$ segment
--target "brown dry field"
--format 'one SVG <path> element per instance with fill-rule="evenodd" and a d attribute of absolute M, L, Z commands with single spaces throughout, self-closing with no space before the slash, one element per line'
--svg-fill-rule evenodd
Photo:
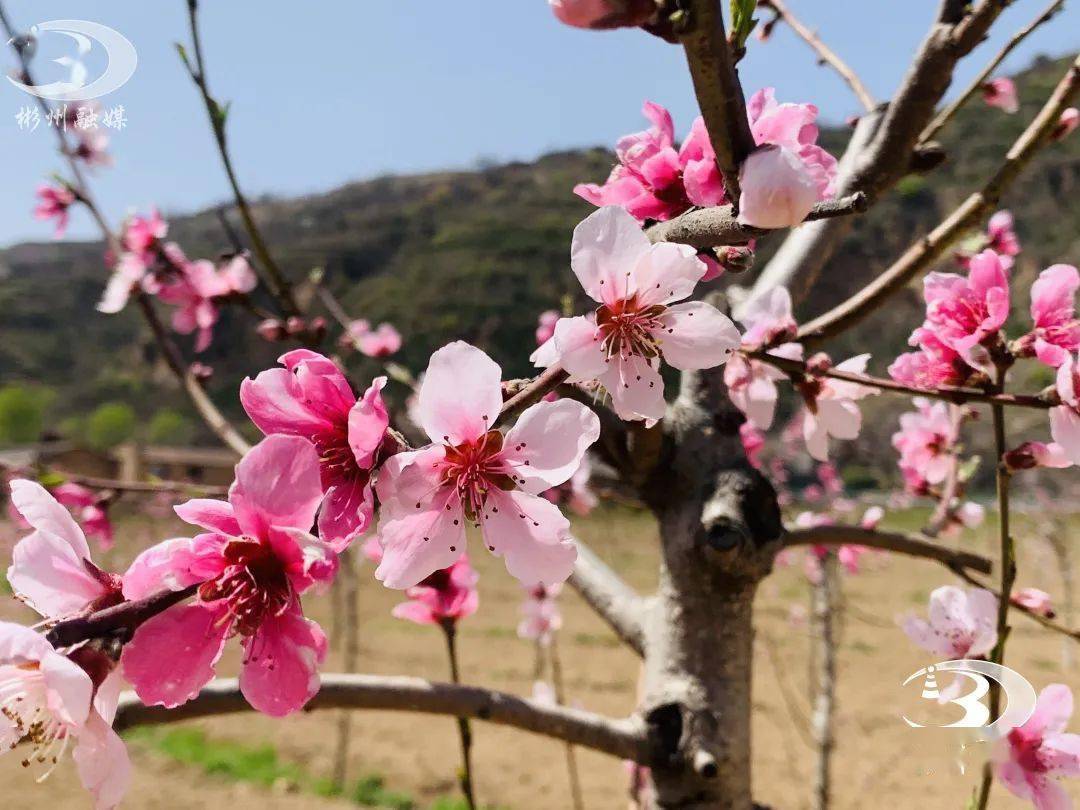
<path fill-rule="evenodd" d="M 932 660 L 914 648 L 894 623 L 898 613 L 923 609 L 930 589 L 953 580 L 945 569 L 926 561 L 874 555 L 859 575 L 844 577 L 845 610 L 840 651 L 834 807 L 839 810 L 874 807 L 963 808 L 977 777 L 973 766 L 962 777 L 955 762 L 956 737 L 908 728 L 897 716 L 905 704 L 900 682 Z M 777 570 L 762 586 L 756 605 L 758 631 L 754 707 L 754 780 L 756 800 L 781 810 L 809 807 L 813 754 L 800 727 L 808 713 L 809 638 L 807 629 L 789 620 L 792 605 L 807 606 L 809 594 L 800 555 L 794 564 Z M 352 774 L 382 773 L 389 789 L 410 793 L 424 806 L 436 796 L 452 792 L 459 745 L 451 719 L 370 711 L 354 714 Z M 474 724 L 477 794 L 482 803 L 518 810 L 570 807 L 562 745 L 558 742 L 479 722 Z M 515 636 L 522 591 L 498 561 L 479 550 L 473 560 L 481 574 L 481 610 L 459 630 L 463 675 L 470 682 L 525 695 L 532 691 L 534 648 Z M 235 810 L 356 807 L 349 802 L 237 783 L 170 760 L 144 746 L 133 746 L 135 777 L 125 808 L 231 808 Z M 559 642 L 571 699 L 589 709 L 618 716 L 633 710 L 640 665 L 574 594 L 563 594 L 565 625 Z M 362 671 L 446 678 L 444 647 L 437 631 L 392 619 L 388 611 L 401 597 L 375 583 L 366 564 L 359 593 Z M 298 763 L 315 775 L 329 774 L 335 715 L 321 712 L 276 722 L 253 713 L 195 723 L 214 739 L 273 744 L 283 760 Z M 642 592 L 655 581 L 656 533 L 650 518 L 619 508 L 606 508 L 576 522 L 576 533 Z M 1039 689 L 1056 680 L 1080 689 L 1076 667 L 1063 669 L 1064 642 L 1017 616 L 1007 660 Z M 0 766 L 7 806 L 48 809 L 89 807 L 70 762 L 63 763 L 42 786 L 9 755 Z M 601 810 L 627 807 L 624 764 L 593 752 L 579 752 L 587 808 Z M 1016 534 L 1021 540 L 1021 584 L 1061 593 L 1060 576 L 1052 556 L 1040 541 L 1031 539 L 1022 516 Z M 121 567 L 137 549 L 157 538 L 183 533 L 180 525 L 131 520 L 123 525 L 125 540 L 103 560 Z M 308 598 L 308 612 L 330 629 L 330 598 Z M 993 525 L 961 541 L 965 547 L 990 551 Z M 991 805 L 995 808 L 1028 808 L 997 785 Z M 9 602 L 0 613 L 3 618 L 28 620 L 23 608 Z M 235 644 L 220 673 L 235 673 Z M 340 652 L 334 649 L 325 670 L 337 669 Z"/>

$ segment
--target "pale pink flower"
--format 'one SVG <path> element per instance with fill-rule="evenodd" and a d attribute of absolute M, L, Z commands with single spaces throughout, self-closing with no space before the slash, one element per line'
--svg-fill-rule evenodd
<path fill-rule="evenodd" d="M 377 456 L 389 423 L 389 416 L 381 394 L 387 378 L 378 376 L 359 400 L 340 369 L 328 358 L 306 349 L 298 349 L 282 355 L 278 360 L 286 367 L 264 370 L 254 380 L 247 378 L 241 384 L 240 399 L 245 411 L 264 434 L 301 436 L 314 444 L 319 454 L 320 478 L 325 495 L 318 521 L 319 537 L 337 552 L 344 550 L 354 538 L 368 529 L 372 522 L 374 503 L 371 479 Z"/>
<path fill-rule="evenodd" d="M 540 585 L 528 589 L 525 601 L 520 609 L 523 617 L 518 626 L 517 633 L 520 638 L 533 641 L 545 646 L 549 646 L 555 634 L 562 626 L 562 616 L 558 605 L 557 598 L 561 590 L 561 585 L 544 586 Z"/>
<path fill-rule="evenodd" d="M 1071 810 L 1073 803 L 1068 794 L 1055 778 L 1065 776 L 1074 777 L 1080 775 L 1080 735 L 1064 732 L 1073 712 L 1073 697 L 1070 688 L 1064 684 L 1051 684 L 1040 691 L 1034 712 L 1024 724 L 1011 730 L 1008 735 L 995 744 L 992 759 L 995 775 L 1010 792 L 1022 799 L 1030 800 L 1037 810 Z"/>
<path fill-rule="evenodd" d="M 729 360 L 724 370 L 724 381 L 733 404 L 746 415 L 749 423 L 761 430 L 768 430 L 772 424 L 778 399 L 777 382 L 788 378 L 785 373 L 767 362 L 748 358 L 740 354 L 735 354 Z M 803 345 L 795 343 L 785 343 L 771 350 L 767 353 L 790 359 L 802 360 Z"/>
<path fill-rule="evenodd" d="M 240 460 L 228 502 L 197 498 L 175 508 L 181 519 L 209 530 L 195 538 L 168 540 L 139 554 L 124 576 L 124 597 L 134 600 L 168 589 L 178 590 L 199 584 L 195 601 L 177 605 L 140 624 L 121 655 L 124 673 L 143 702 L 172 708 L 192 699 L 213 676 L 228 637 L 240 634 L 244 651 L 239 688 L 253 708 L 272 716 L 283 716 L 301 709 L 319 690 L 318 668 L 326 655 L 326 639 L 319 625 L 304 617 L 299 596 L 314 585 L 328 585 L 337 570 L 337 560 L 331 548 L 309 533 L 323 494 L 320 486 L 318 453 L 310 442 L 297 436 L 270 435 Z"/>
<path fill-rule="evenodd" d="M 1065 455 L 1073 464 L 1080 464 L 1080 367 L 1071 353 L 1058 368 L 1056 379 L 1056 390 L 1062 403 L 1050 410 L 1050 428 L 1054 441 L 1062 448 Z"/>
<path fill-rule="evenodd" d="M 250 293 L 257 285 L 257 278 L 243 254 L 231 258 L 220 268 L 208 260 L 200 260 L 185 264 L 181 277 L 163 286 L 159 293 L 161 301 L 179 306 L 172 318 L 173 329 L 182 335 L 198 331 L 195 347 L 196 352 L 202 352 L 210 345 L 214 326 L 218 320 L 220 299 L 233 295 Z"/>
<path fill-rule="evenodd" d="M 4 705 L 0 717 L 0 753 L 24 745 L 32 747 L 23 760 L 51 763 L 39 781 L 49 775 L 74 739 L 73 757 L 81 782 L 93 797 L 95 810 L 111 810 L 119 804 L 129 784 L 131 768 L 124 743 L 111 727 L 118 699 L 119 681 L 112 672 L 98 683 L 74 660 L 57 652 L 45 638 L 32 630 L 7 622 L 0 622 L 0 700 Z"/>
<path fill-rule="evenodd" d="M 109 141 L 108 135 L 100 129 L 82 129 L 77 132 L 77 140 L 75 146 L 71 151 L 72 156 L 82 161 L 90 168 L 113 166 L 113 157 L 107 152 Z"/>
<path fill-rule="evenodd" d="M 936 589 L 930 594 L 928 621 L 910 614 L 903 619 L 902 628 L 912 642 L 930 652 L 948 659 L 975 658 L 987 655 L 997 642 L 997 599 L 989 590 L 974 588 L 965 590 L 955 586 L 944 586 Z"/>
<path fill-rule="evenodd" d="M 648 22 L 657 11 L 655 0 L 548 0 L 549 5 L 557 18 L 565 24 L 579 28 L 602 29 L 639 26 Z"/>
<path fill-rule="evenodd" d="M 157 208 L 151 208 L 149 216 L 132 215 L 125 224 L 121 238 L 124 247 L 128 251 L 141 257 L 146 264 L 152 264 L 156 256 L 156 248 L 168 233 L 168 223 L 161 217 Z"/>
<path fill-rule="evenodd" d="M 986 249 L 971 259 L 969 272 L 966 278 L 957 274 L 933 272 L 926 277 L 924 284 L 924 296 L 927 307 L 927 319 L 925 327 L 970 363 L 975 347 L 996 337 L 1008 317 L 1010 302 L 1008 277 L 997 253 Z"/>
<path fill-rule="evenodd" d="M 900 430 L 892 435 L 892 444 L 900 455 L 899 463 L 902 468 L 909 468 L 923 481 L 931 485 L 943 483 L 956 461 L 951 451 L 959 437 L 959 425 L 944 402 L 931 402 L 923 398 L 914 398 L 915 410 L 900 415 Z"/>
<path fill-rule="evenodd" d="M 556 310 L 547 310 L 538 315 L 538 324 L 535 333 L 537 346 L 541 346 L 553 337 L 555 329 L 555 325 L 561 316 L 560 312 Z"/>
<path fill-rule="evenodd" d="M 36 191 L 38 202 L 33 211 L 34 218 L 41 220 L 55 219 L 56 223 L 54 234 L 54 238 L 61 238 L 65 233 L 69 220 L 69 209 L 76 199 L 74 192 L 66 186 L 51 186 L 47 184 L 41 184 Z"/>
<path fill-rule="evenodd" d="M 378 358 L 387 357 L 394 354 L 401 348 L 402 340 L 400 333 L 389 323 L 380 323 L 377 328 L 372 329 L 369 322 L 363 319 L 359 319 L 351 322 L 345 335 L 343 335 L 341 343 L 346 346 L 354 347 L 363 354 L 370 357 Z"/>
<path fill-rule="evenodd" d="M 479 578 L 477 572 L 468 563 L 467 555 L 462 554 L 460 558 L 448 568 L 435 571 L 418 584 L 405 590 L 410 600 L 393 607 L 392 616 L 419 624 L 440 625 L 452 624 L 475 613 L 478 607 L 479 599 L 476 585 Z"/>
<path fill-rule="evenodd" d="M 1015 114 L 1019 109 L 1019 101 L 1016 86 L 1012 79 L 1005 77 L 998 77 L 982 85 L 982 93 L 983 99 L 988 106 L 995 107 L 1009 114 Z"/>
<path fill-rule="evenodd" d="M 741 194 L 739 220 L 745 224 L 766 228 L 792 227 L 801 223 L 816 201 L 833 195 L 837 169 L 837 160 L 816 144 L 818 129 L 815 123 L 818 113 L 817 107 L 811 104 L 777 103 L 773 88 L 764 88 L 752 96 L 747 105 L 751 128 L 755 141 L 761 148 L 751 154 L 740 167 Z"/>
<path fill-rule="evenodd" d="M 987 227 L 987 241 L 986 248 L 995 251 L 1006 270 L 1010 269 L 1012 265 L 1012 257 L 1018 256 L 1021 251 L 1021 246 L 1015 230 L 1013 214 L 1007 210 L 1001 210 L 990 216 Z"/>
<path fill-rule="evenodd" d="M 1046 618 L 1053 618 L 1055 614 L 1051 596 L 1043 590 L 1029 587 L 1013 591 L 1010 601 Z"/>
<path fill-rule="evenodd" d="M 575 228 L 571 250 L 571 267 L 588 295 L 600 304 L 593 315 L 559 319 L 554 336 L 530 358 L 540 367 L 560 363 L 574 381 L 597 380 L 610 393 L 614 409 L 624 419 L 659 420 L 665 413 L 663 383 L 658 368 L 661 357 L 676 368 L 684 370 L 710 368 L 724 363 L 739 345 L 740 335 L 729 319 L 713 306 L 700 301 L 673 303 L 689 297 L 706 268 L 691 247 L 669 243 L 651 244 L 634 219 L 621 208 L 607 206 L 589 216 Z"/>
<path fill-rule="evenodd" d="M 763 294 L 750 299 L 738 309 L 737 317 L 746 329 L 742 337 L 743 346 L 750 348 L 768 348 L 794 339 L 798 331 L 798 325 L 792 313 L 792 302 L 787 288 L 781 286 L 772 288 Z"/>
<path fill-rule="evenodd" d="M 1056 141 L 1060 141 L 1069 135 L 1080 126 L 1080 110 L 1074 107 L 1070 107 L 1063 111 L 1060 117 L 1057 125 L 1051 136 L 1051 140 Z"/>
<path fill-rule="evenodd" d="M 920 327 L 914 331 L 908 344 L 919 347 L 919 351 L 902 354 L 889 366 L 888 371 L 891 377 L 898 382 L 915 387 L 932 390 L 944 385 L 955 386 L 961 385 L 966 381 L 973 371 L 956 350 L 946 344 L 938 334 L 930 328 Z"/>
<path fill-rule="evenodd" d="M 872 530 L 876 529 L 885 515 L 885 510 L 880 506 L 874 505 L 866 509 L 860 521 L 860 528 Z"/>
<path fill-rule="evenodd" d="M 856 401 L 865 397 L 879 393 L 876 389 L 845 381 L 823 377 L 815 377 L 801 388 L 806 405 L 803 418 L 803 435 L 808 453 L 815 459 L 823 462 L 828 460 L 829 437 L 850 441 L 857 437 L 861 429 L 861 413 Z M 871 355 L 863 354 L 851 358 L 837 365 L 835 370 L 863 374 Z"/>
<path fill-rule="evenodd" d="M 479 525 L 485 546 L 495 555 L 504 557 L 508 571 L 526 585 L 553 584 L 567 579 L 577 557 L 565 516 L 538 494 L 567 480 L 579 466 L 586 449 L 599 437 L 599 420 L 591 410 L 569 399 L 538 403 L 525 410 L 505 436 L 493 427 L 502 407 L 501 368 L 482 351 L 459 340 L 433 353 L 418 396 L 418 419 L 433 443 L 417 450 L 393 455 L 382 465 L 377 485 L 381 508 L 378 532 L 384 552 L 375 576 L 388 587 L 400 589 L 415 585 L 435 571 L 450 566 L 465 549 L 465 521 Z"/>
<path fill-rule="evenodd" d="M 160 285 L 151 280 L 154 276 L 148 271 L 152 263 L 147 263 L 144 258 L 144 253 L 125 252 L 119 256 L 111 274 L 102 297 L 96 308 L 100 313 L 113 314 L 120 312 L 126 305 L 135 286 L 140 284 L 145 288 L 149 285 L 155 292 L 160 290 Z"/>
<path fill-rule="evenodd" d="M 1072 466 L 1074 462 L 1070 459 L 1061 445 L 1054 442 L 1048 444 L 1035 441 L 1028 441 L 1009 451 L 1005 455 L 1005 462 L 1011 470 L 1018 470 L 1031 469 L 1039 467 L 1052 468 L 1066 468 Z"/>
<path fill-rule="evenodd" d="M 101 549 L 106 550 L 112 547 L 114 536 L 113 526 L 109 518 L 104 499 L 90 489 L 76 483 L 68 482 L 56 487 L 53 491 L 56 500 L 70 509 L 76 516 L 87 536 L 96 538 Z"/>
<path fill-rule="evenodd" d="M 93 563 L 84 533 L 67 509 L 37 482 L 21 479 L 11 481 L 11 505 L 34 531 L 17 543 L 12 553 L 12 563 L 7 573 L 7 579 L 17 597 L 43 616 L 52 619 L 66 618 L 86 610 L 108 607 L 120 601 L 121 582 L 118 576 L 105 572 Z"/>
<path fill-rule="evenodd" d="M 1056 368 L 1066 360 L 1070 353 L 1080 349 L 1080 322 L 1075 313 L 1075 294 L 1080 285 L 1080 274 L 1073 265 L 1056 264 L 1041 272 L 1031 289 L 1031 314 L 1034 325 L 1033 331 L 1018 340 L 1015 350 L 1023 356 L 1035 355 L 1042 363 Z"/>

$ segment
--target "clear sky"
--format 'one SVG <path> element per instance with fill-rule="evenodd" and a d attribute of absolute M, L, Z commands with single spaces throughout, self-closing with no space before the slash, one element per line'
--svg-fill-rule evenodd
<path fill-rule="evenodd" d="M 528 159 L 554 149 L 613 143 L 618 135 L 641 129 L 640 104 L 648 98 L 671 108 L 681 138 L 697 111 L 680 49 L 638 31 L 588 32 L 565 28 L 552 17 L 544 0 L 399 0 L 392 2 L 326 0 L 303 3 L 203 0 L 202 27 L 212 89 L 221 101 L 233 101 L 228 131 L 242 183 L 251 194 L 308 194 L 377 175 L 473 165 L 478 160 Z M 123 104 L 129 126 L 113 137 L 116 167 L 98 172 L 93 184 L 111 219 L 156 203 L 166 212 L 186 212 L 227 198 L 227 189 L 199 100 L 172 46 L 188 39 L 185 0 L 119 0 L 90 4 L 83 0 L 6 0 L 5 7 L 19 28 L 54 19 L 87 19 L 115 28 L 135 43 L 140 63 L 130 83 L 102 100 L 106 107 Z M 789 5 L 853 65 L 880 99 L 891 94 L 937 8 L 939 0 L 790 0 Z M 0 87 L 0 148 L 4 171 L 0 191 L 0 245 L 50 236 L 50 227 L 29 217 L 35 185 L 59 166 L 50 133 L 19 130 L 15 114 L 32 99 L 4 81 Z M 783 27 L 766 45 L 753 42 L 741 70 L 748 91 L 774 84 L 781 100 L 814 101 L 827 121 L 839 121 L 858 110 L 850 92 L 830 71 L 817 67 L 809 50 Z M 1023 68 L 1037 52 L 1057 55 L 1080 48 L 1080 10 L 1073 6 L 1037 33 L 1006 62 L 1003 71 Z M 1036 14 L 1047 0 L 1018 0 L 1005 14 L 992 39 L 966 60 L 955 85 L 970 79 L 1008 36 Z M 62 69 L 43 60 L 38 66 L 38 83 L 63 77 Z M 73 218 L 72 236 L 95 235 L 82 213 Z M 13 58 L 4 53 L 0 65 L 13 66 Z"/>

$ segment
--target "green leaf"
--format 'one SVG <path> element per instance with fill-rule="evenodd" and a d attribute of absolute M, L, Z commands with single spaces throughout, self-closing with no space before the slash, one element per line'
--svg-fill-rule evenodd
<path fill-rule="evenodd" d="M 757 19 L 753 17 L 758 0 L 730 0 L 731 16 L 732 20 L 731 27 L 730 41 L 734 50 L 741 51 L 745 46 L 745 42 L 757 24 Z"/>

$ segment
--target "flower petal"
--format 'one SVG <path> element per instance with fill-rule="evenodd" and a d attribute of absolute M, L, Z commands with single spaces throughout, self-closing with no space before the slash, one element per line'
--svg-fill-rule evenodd
<path fill-rule="evenodd" d="M 454 491 L 450 490 L 420 509 L 413 509 L 411 514 L 383 516 L 377 531 L 383 548 L 383 557 L 374 575 L 388 588 L 403 589 L 415 585 L 435 571 L 450 567 L 465 548 L 465 527 L 461 506 Z"/>
<path fill-rule="evenodd" d="M 15 479 L 10 484 L 12 505 L 34 529 L 50 533 L 68 544 L 79 558 L 90 559 L 90 551 L 83 532 L 66 508 L 59 503 L 47 490 L 38 483 L 23 479 Z"/>
<path fill-rule="evenodd" d="M 710 304 L 698 300 L 670 306 L 660 317 L 665 329 L 656 334 L 665 361 L 679 370 L 691 370 L 711 368 L 722 364 L 730 358 L 740 344 L 741 335 L 731 320 Z"/>
<path fill-rule="evenodd" d="M 501 369 L 485 352 L 465 342 L 455 341 L 436 351 L 431 357 L 418 397 L 418 411 L 421 425 L 433 442 L 445 442 L 456 445 L 475 440 L 492 428 L 502 407 L 501 380 Z"/>
<path fill-rule="evenodd" d="M 176 538 L 163 541 L 142 552 L 137 556 L 123 576 L 123 594 L 128 600 L 141 599 L 167 588 L 176 591 L 214 578 L 222 572 L 226 565 L 222 555 L 227 538 L 216 534 L 204 534 L 193 538 Z"/>
<path fill-rule="evenodd" d="M 131 783 L 132 767 L 126 746 L 121 738 L 97 712 L 92 712 L 86 724 L 80 732 L 73 756 L 81 783 L 93 796 L 95 810 L 111 810 L 119 805 Z"/>
<path fill-rule="evenodd" d="M 652 249 L 649 240 L 634 217 L 620 206 L 605 206 L 592 214 L 575 227 L 571 247 L 571 268 L 587 294 L 597 302 L 605 303 L 625 297 L 634 290 L 628 288 L 631 273 L 637 265 L 642 255 Z"/>
<path fill-rule="evenodd" d="M 526 586 L 541 584 L 548 586 L 565 581 L 573 569 L 577 556 L 577 551 L 569 532 L 569 523 L 558 508 L 543 498 L 520 491 L 506 492 L 500 490 L 491 492 L 483 514 L 481 528 L 485 544 L 494 555 L 504 558 L 508 572 Z"/>
<path fill-rule="evenodd" d="M 365 469 L 371 468 L 389 425 L 389 416 L 381 395 L 387 381 L 385 375 L 375 378 L 364 394 L 349 411 L 348 422 L 348 442 L 358 464 Z"/>
<path fill-rule="evenodd" d="M 229 498 L 243 532 L 260 538 L 269 526 L 291 527 L 306 530 L 311 528 L 323 494 L 321 484 L 318 454 L 312 443 L 300 437 L 277 434 L 267 437 L 244 456 L 236 468 L 236 480 Z"/>
<path fill-rule="evenodd" d="M 174 507 L 174 512 L 184 521 L 211 531 L 232 537 L 237 537 L 243 534 L 230 503 L 214 499 L 193 499 Z"/>
<path fill-rule="evenodd" d="M 552 402 L 540 402 L 526 409 L 505 437 L 503 458 L 512 465 L 515 475 L 525 480 L 519 485 L 527 492 L 536 494 L 567 481 L 579 467 L 587 449 L 599 438 L 600 428 L 599 419 L 593 411 L 580 403 L 565 398 Z"/>
<path fill-rule="evenodd" d="M 585 316 L 577 316 L 572 318 L 562 318 L 557 321 L 551 342 L 555 348 L 555 358 L 574 380 L 583 381 L 595 379 L 607 369 L 608 362 L 602 347 L 601 337 L 594 320 Z"/>
<path fill-rule="evenodd" d="M 257 710 L 274 717 L 282 717 L 299 710 L 318 692 L 320 684 L 318 669 L 325 659 L 328 641 L 319 625 L 304 617 L 298 605 L 294 609 L 263 620 L 255 636 L 244 640 L 245 658 L 240 677 L 240 688 L 248 702 Z"/>
<path fill-rule="evenodd" d="M 12 564 L 7 571 L 7 578 L 14 592 L 32 608 L 45 617 L 58 618 L 78 612 L 107 591 L 106 586 L 86 570 L 83 559 L 78 557 L 73 549 L 54 534 L 46 531 L 36 531 L 17 543 L 12 553 Z"/>
<path fill-rule="evenodd" d="M 626 358 L 619 357 L 613 358 L 606 373 L 600 377 L 600 381 L 611 395 L 613 407 L 621 418 L 631 420 L 637 419 L 654 420 L 662 419 L 666 411 L 663 382 L 657 369 L 646 359 L 636 354 Z"/>

